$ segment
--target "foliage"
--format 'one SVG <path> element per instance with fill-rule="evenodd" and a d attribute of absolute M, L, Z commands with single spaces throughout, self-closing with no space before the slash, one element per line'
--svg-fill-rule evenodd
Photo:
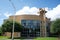
<path fill-rule="evenodd" d="M 2 24 L 2 31 L 5 32 L 11 32 L 13 27 L 13 21 L 8 20 L 6 21 Z M 15 21 L 14 25 L 15 23 L 14 28 L 15 33 L 16 32 L 20 32 L 22 28 L 22 25 L 19 25 L 21 24 Z"/>
<path fill-rule="evenodd" d="M 3 34 L 6 32 L 11 32 L 11 39 L 12 37 L 12 33 L 13 25 L 13 21 L 9 20 L 8 20 L 4 21 L 4 23 L 2 25 L 2 30 Z M 22 25 L 19 25 L 21 24 L 15 21 L 14 24 L 14 32 L 20 32 L 22 29 Z"/>
<path fill-rule="evenodd" d="M 0 28 L 0 34 L 2 31 L 1 26 Z"/>
<path fill-rule="evenodd" d="M 52 22 L 51 27 L 51 32 L 54 33 L 60 33 L 60 19 L 56 19 L 56 20 Z"/>
<path fill-rule="evenodd" d="M 2 33 L 2 28 L 0 26 L 0 37 Z"/>

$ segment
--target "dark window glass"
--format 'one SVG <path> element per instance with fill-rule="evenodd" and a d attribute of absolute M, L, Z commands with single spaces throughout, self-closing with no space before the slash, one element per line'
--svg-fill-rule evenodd
<path fill-rule="evenodd" d="M 24 27 L 31 28 L 39 28 L 40 26 L 40 21 L 38 20 L 22 20 L 21 23 Z"/>
<path fill-rule="evenodd" d="M 24 26 L 25 29 L 24 29 L 24 31 L 22 31 L 22 34 L 23 36 L 40 36 L 40 23 L 41 23 L 40 20 L 21 20 L 21 23 Z M 26 28 L 27 28 L 27 29 Z M 26 29 L 26 30 L 25 30 Z"/>

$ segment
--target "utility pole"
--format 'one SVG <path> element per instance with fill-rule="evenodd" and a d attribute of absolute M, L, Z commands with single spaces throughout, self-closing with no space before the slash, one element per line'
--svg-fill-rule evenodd
<path fill-rule="evenodd" d="M 15 15 L 14 15 L 13 22 L 12 34 L 12 40 L 14 40 L 14 33 L 15 21 Z M 11 4 L 14 10 L 14 14 L 15 14 L 16 13 L 16 9 L 14 3 L 10 0 L 9 1 Z"/>

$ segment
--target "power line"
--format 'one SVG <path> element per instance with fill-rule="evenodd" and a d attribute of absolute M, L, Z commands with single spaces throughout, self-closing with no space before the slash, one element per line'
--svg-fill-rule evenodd
<path fill-rule="evenodd" d="M 11 0 L 9 0 L 9 1 L 16 12 L 16 8 L 14 4 Z"/>

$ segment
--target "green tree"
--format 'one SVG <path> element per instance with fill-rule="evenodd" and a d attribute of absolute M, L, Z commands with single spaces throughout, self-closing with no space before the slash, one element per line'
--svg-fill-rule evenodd
<path fill-rule="evenodd" d="M 11 32 L 11 37 L 12 35 L 12 31 L 13 25 L 13 21 L 9 20 L 5 21 L 4 22 L 2 25 L 2 29 L 3 33 L 6 32 Z M 15 21 L 14 32 L 20 32 L 22 29 L 22 25 L 19 25 L 21 24 Z"/>
<path fill-rule="evenodd" d="M 2 34 L 2 28 L 0 26 L 0 37 Z"/>
<path fill-rule="evenodd" d="M 52 22 L 51 27 L 51 32 L 53 33 L 57 33 L 59 37 L 60 35 L 60 19 L 56 19 L 56 20 Z"/>

